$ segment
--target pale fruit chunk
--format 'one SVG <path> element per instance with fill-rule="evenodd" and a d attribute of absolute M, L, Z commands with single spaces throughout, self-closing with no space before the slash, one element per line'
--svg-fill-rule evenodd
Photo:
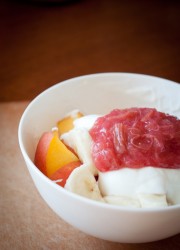
<path fill-rule="evenodd" d="M 74 170 L 69 177 L 65 185 L 65 189 L 66 189 L 72 192 L 91 199 L 98 201 L 104 202 L 103 198 L 99 189 L 98 184 L 94 175 L 90 172 L 87 164 L 82 164 L 81 167 L 74 169 Z"/>
<path fill-rule="evenodd" d="M 61 138 L 65 143 L 67 145 L 71 148 L 73 148 L 75 152 L 78 156 L 80 160 L 84 163 L 88 165 L 89 170 L 95 175 L 97 175 L 98 172 L 96 167 L 94 165 L 91 155 L 91 138 L 87 130 L 82 128 L 76 129 L 76 128 L 67 133 L 63 134 Z"/>

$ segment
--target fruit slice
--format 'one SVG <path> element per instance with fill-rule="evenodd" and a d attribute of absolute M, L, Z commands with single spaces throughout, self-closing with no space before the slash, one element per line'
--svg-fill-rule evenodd
<path fill-rule="evenodd" d="M 43 173 L 49 177 L 60 168 L 72 162 L 74 162 L 79 161 L 78 157 L 70 150 L 66 147 L 64 143 L 59 139 L 59 136 L 57 131 L 52 131 L 54 132 L 47 132 L 42 135 L 39 142 L 36 150 L 34 163 Z"/>
<path fill-rule="evenodd" d="M 39 168 L 40 171 L 46 175 L 47 175 L 46 161 L 46 157 L 49 146 L 51 141 L 53 137 L 53 133 L 51 132 L 44 132 L 39 141 L 36 149 L 34 161 L 35 165 Z"/>
<path fill-rule="evenodd" d="M 66 183 L 66 181 L 71 173 L 72 173 L 73 170 L 81 165 L 81 162 L 79 161 L 75 161 L 77 162 L 72 162 L 64 166 L 59 169 L 53 174 L 50 177 L 51 180 L 56 181 L 54 182 L 61 186 L 62 186 L 63 188 Z"/>
<path fill-rule="evenodd" d="M 58 129 L 60 135 L 69 131 L 72 129 L 73 129 L 74 125 L 73 127 L 73 121 L 77 119 L 78 118 L 82 117 L 83 115 L 82 113 L 76 110 L 72 112 L 67 116 L 62 119 L 63 120 L 58 121 L 57 125 Z"/>
<path fill-rule="evenodd" d="M 99 189 L 98 184 L 96 180 L 96 178 L 89 170 L 88 165 L 85 164 L 80 167 L 74 170 L 67 180 L 65 187 L 65 189 L 66 189 L 72 192 L 91 199 L 100 201 L 104 202 L 103 198 Z"/>

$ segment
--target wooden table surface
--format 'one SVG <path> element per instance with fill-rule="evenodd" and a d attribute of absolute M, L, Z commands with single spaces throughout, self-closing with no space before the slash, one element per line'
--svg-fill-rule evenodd
<path fill-rule="evenodd" d="M 176 250 L 180 249 L 180 234 L 165 240 L 144 244 L 121 244 L 103 241 L 89 236 L 75 229 L 56 216 L 41 199 L 36 190 L 26 168 L 18 146 L 17 129 L 20 117 L 28 102 L 42 91 L 54 84 L 69 78 L 87 74 L 103 72 L 129 72 L 153 75 L 180 82 L 180 17 L 179 13 L 180 7 L 180 1 L 151 0 L 146 1 L 140 0 L 85 0 L 61 2 L 55 4 L 42 1 L 32 1 L 1 0 L 0 7 L 0 132 L 1 141 L 0 146 L 0 249 L 4 250 L 15 249 L 80 249 L 109 250 L 113 249 L 128 250 L 160 250 Z"/>

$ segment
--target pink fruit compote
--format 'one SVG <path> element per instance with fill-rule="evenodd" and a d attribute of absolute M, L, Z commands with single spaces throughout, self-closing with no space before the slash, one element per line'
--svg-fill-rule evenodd
<path fill-rule="evenodd" d="M 97 119 L 93 127 L 90 131 L 91 136 L 93 141 L 92 154 L 96 167 L 101 171 L 105 171 L 116 170 L 124 167 L 135 168 L 150 166 L 162 168 L 180 169 L 180 122 L 177 118 L 163 113 L 151 108 L 131 108 L 122 110 L 118 109 L 113 110 L 111 113 Z"/>

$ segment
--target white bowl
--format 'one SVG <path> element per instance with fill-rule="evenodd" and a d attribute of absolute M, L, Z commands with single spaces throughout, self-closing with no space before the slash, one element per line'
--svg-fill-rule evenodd
<path fill-rule="evenodd" d="M 170 81 L 155 77 L 143 75 L 123 73 L 103 73 L 101 74 L 87 75 L 68 80 L 54 86 L 45 91 L 32 101 L 25 111 L 20 121 L 18 134 L 20 147 L 29 171 L 37 189 L 44 200 L 52 209 L 56 213 L 63 219 L 71 225 L 88 234 L 106 240 L 125 243 L 139 243 L 159 240 L 180 233 L 180 205 L 170 206 L 166 208 L 157 209 L 147 209 L 125 208 L 113 205 L 97 202 L 74 194 L 62 188 L 51 181 L 38 170 L 33 162 L 37 141 L 43 132 L 49 130 L 56 124 L 57 120 L 71 110 L 78 109 L 86 114 L 98 113 L 105 114 L 114 108 L 137 107 L 156 107 L 158 110 L 180 116 L 180 85 Z"/>

